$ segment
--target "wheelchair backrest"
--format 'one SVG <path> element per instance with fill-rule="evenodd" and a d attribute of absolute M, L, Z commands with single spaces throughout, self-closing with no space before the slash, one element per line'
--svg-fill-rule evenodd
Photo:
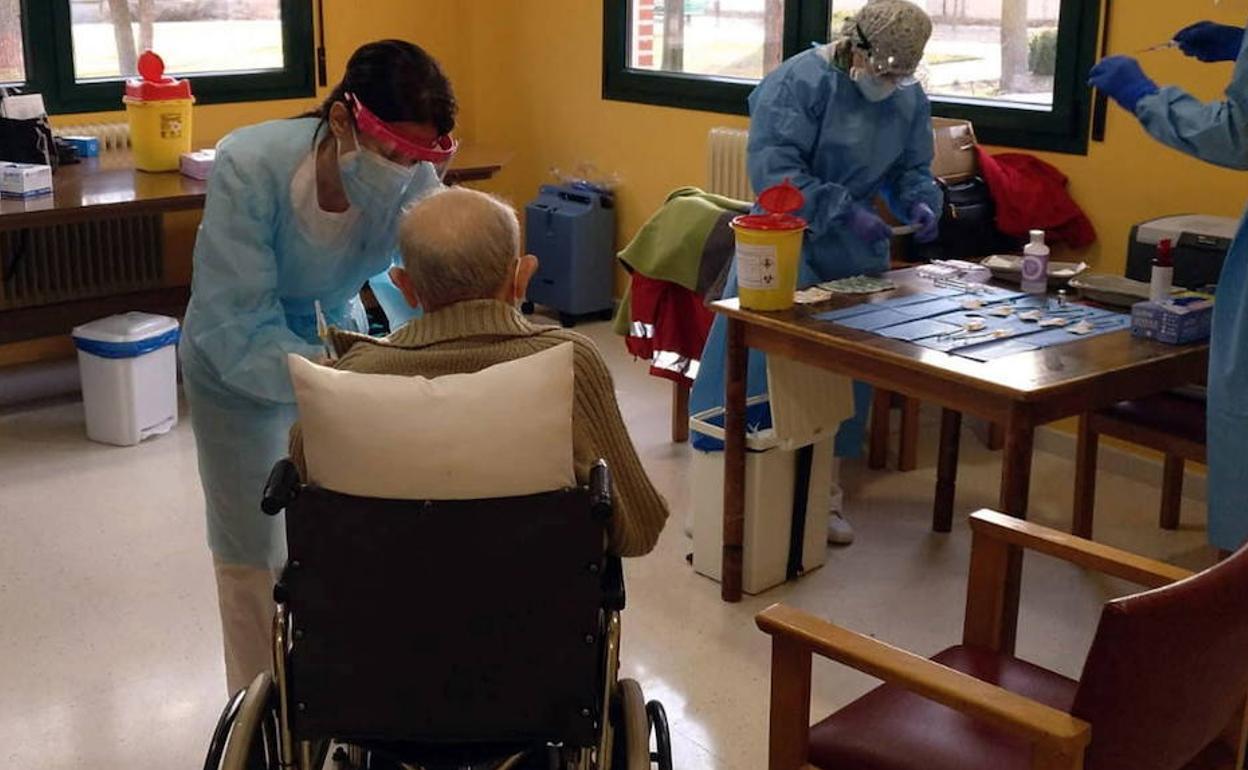
<path fill-rule="evenodd" d="M 475 501 L 415 502 L 357 498 L 307 487 L 287 506 L 288 561 L 280 590 L 292 620 L 288 672 L 292 726 L 296 736 L 438 744 L 474 742 L 560 742 L 576 747 L 595 743 L 603 690 L 605 522 L 591 514 L 591 492 L 580 488 L 519 498 Z"/>

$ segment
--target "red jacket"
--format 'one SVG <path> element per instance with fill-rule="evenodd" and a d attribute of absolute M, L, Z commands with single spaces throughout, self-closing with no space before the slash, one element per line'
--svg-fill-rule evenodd
<path fill-rule="evenodd" d="M 977 145 L 976 150 L 981 175 L 988 186 L 995 205 L 997 226 L 1001 233 L 1025 240 L 1029 231 L 1035 229 L 1046 230 L 1049 242 L 1063 242 L 1075 248 L 1086 247 L 1097 240 L 1095 229 L 1080 207 L 1069 194 L 1067 177 L 1050 164 L 1027 154 L 1006 153 L 993 156 Z"/>

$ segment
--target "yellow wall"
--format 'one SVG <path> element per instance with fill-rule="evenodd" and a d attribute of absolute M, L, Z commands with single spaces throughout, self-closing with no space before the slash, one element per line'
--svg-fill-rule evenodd
<path fill-rule="evenodd" d="M 455 3 L 426 0 L 370 0 L 366 9 L 345 0 L 326 0 L 330 78 L 339 76 L 348 56 L 361 43 L 384 36 L 406 37 L 423 45 L 441 59 L 455 83 L 461 103 L 460 137 L 515 151 L 515 159 L 489 187 L 520 205 L 532 197 L 553 166 L 568 167 L 587 161 L 623 179 L 617 200 L 620 242 L 625 243 L 675 186 L 705 183 L 705 137 L 711 126 L 745 126 L 741 117 L 609 101 L 601 99 L 602 3 L 583 0 L 477 0 Z M 1126 112 L 1111 109 L 1107 143 L 1092 145 L 1087 156 L 1042 155 L 1069 175 L 1073 194 L 1093 219 L 1102 240 L 1081 256 L 1107 272 L 1121 271 L 1130 225 L 1163 214 L 1196 211 L 1238 217 L 1247 198 L 1243 175 L 1211 167 L 1156 145 Z M 1131 52 L 1165 39 L 1184 24 L 1204 15 L 1242 24 L 1242 0 L 1236 0 L 1216 13 L 1209 3 L 1174 3 L 1167 0 L 1136 0 L 1119 6 L 1111 44 L 1116 52 Z M 196 111 L 196 146 L 209 146 L 232 128 L 260 120 L 292 115 L 316 103 L 310 100 L 203 106 Z M 1215 98 L 1230 77 L 1230 65 L 1201 65 L 1168 51 L 1144 55 L 1145 68 L 1161 83 L 1181 83 L 1203 98 Z M 67 116 L 61 121 L 78 121 L 101 116 Z"/>
<path fill-rule="evenodd" d="M 621 241 L 626 241 L 675 186 L 704 183 L 705 132 L 715 125 L 746 125 L 739 117 L 607 101 L 601 99 L 601 3 L 582 0 L 476 0 L 464 12 L 472 46 L 470 83 L 459 87 L 471 89 L 472 127 L 480 141 L 517 149 L 517 161 L 492 187 L 520 204 L 531 196 L 550 168 L 589 160 L 603 170 L 618 172 L 624 181 L 618 199 Z M 1087 156 L 1042 155 L 1069 175 L 1074 196 L 1091 216 L 1101 240 L 1081 257 L 1104 271 L 1121 272 L 1131 224 L 1168 213 L 1199 212 L 1238 217 L 1248 197 L 1246 178 L 1236 172 L 1219 170 L 1163 148 L 1147 137 L 1133 118 L 1115 107 L 1110 115 L 1107 143 L 1093 144 Z M 1243 23 L 1242 0 L 1226 4 L 1216 15 L 1211 2 L 1177 3 L 1167 0 L 1132 0 L 1118 5 L 1111 43 L 1115 52 L 1131 52 L 1164 40 L 1188 22 L 1209 16 L 1230 23 Z M 1230 78 L 1230 65 L 1200 65 L 1169 51 L 1144 55 L 1144 66 L 1160 83 L 1181 83 L 1202 98 L 1215 98 Z"/>

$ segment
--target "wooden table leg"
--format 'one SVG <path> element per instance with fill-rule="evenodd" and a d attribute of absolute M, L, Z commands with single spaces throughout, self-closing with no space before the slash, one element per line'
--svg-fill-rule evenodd
<path fill-rule="evenodd" d="M 999 504 L 1002 512 L 1021 519 L 1027 519 L 1031 470 L 1033 455 L 1035 426 L 1029 413 L 1024 408 L 1016 408 L 1006 427 L 1006 441 L 1003 454 L 1001 487 Z M 1012 655 L 1015 650 L 1019 609 L 1023 556 L 1022 549 L 1011 546 L 1010 552 L 1003 611 L 1002 652 Z"/>
<path fill-rule="evenodd" d="M 742 597 L 746 454 L 746 408 L 748 377 L 748 352 L 744 340 L 745 325 L 730 318 L 727 323 L 725 394 L 725 456 L 722 562 L 721 569 L 721 598 L 727 602 L 739 602 Z"/>
<path fill-rule="evenodd" d="M 1072 534 L 1083 539 L 1093 539 L 1093 528 L 1099 441 L 1099 436 L 1094 429 L 1092 415 L 1086 413 L 1079 416 L 1075 473 Z"/>
<path fill-rule="evenodd" d="M 902 472 L 914 471 L 917 466 L 918 438 L 921 402 L 918 398 L 903 397 L 900 436 L 898 470 Z"/>
<path fill-rule="evenodd" d="M 893 394 L 881 388 L 874 388 L 870 422 L 870 430 L 868 456 L 868 467 L 873 470 L 882 470 L 886 467 L 890 426 L 890 422 Z"/>
<path fill-rule="evenodd" d="M 933 513 L 933 531 L 940 533 L 947 533 L 951 531 L 956 492 L 956 480 L 959 457 L 962 413 L 945 407 L 942 411 L 942 417 L 939 444 L 936 492 Z"/>
<path fill-rule="evenodd" d="M 1167 454 L 1165 458 L 1160 517 L 1160 527 L 1167 530 L 1177 530 L 1180 524 L 1181 508 L 1185 469 L 1185 462 L 1183 458 L 1175 455 Z"/>
<path fill-rule="evenodd" d="M 689 406 L 690 386 L 684 381 L 673 382 L 672 388 L 671 427 L 671 435 L 673 443 L 686 443 L 689 438 Z"/>

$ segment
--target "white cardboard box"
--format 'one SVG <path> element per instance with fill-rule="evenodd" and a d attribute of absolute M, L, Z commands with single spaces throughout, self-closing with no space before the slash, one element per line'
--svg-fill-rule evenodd
<path fill-rule="evenodd" d="M 2 162 L 0 166 L 0 197 L 13 198 L 27 198 L 51 193 L 53 189 L 52 168 L 46 165 Z"/>

